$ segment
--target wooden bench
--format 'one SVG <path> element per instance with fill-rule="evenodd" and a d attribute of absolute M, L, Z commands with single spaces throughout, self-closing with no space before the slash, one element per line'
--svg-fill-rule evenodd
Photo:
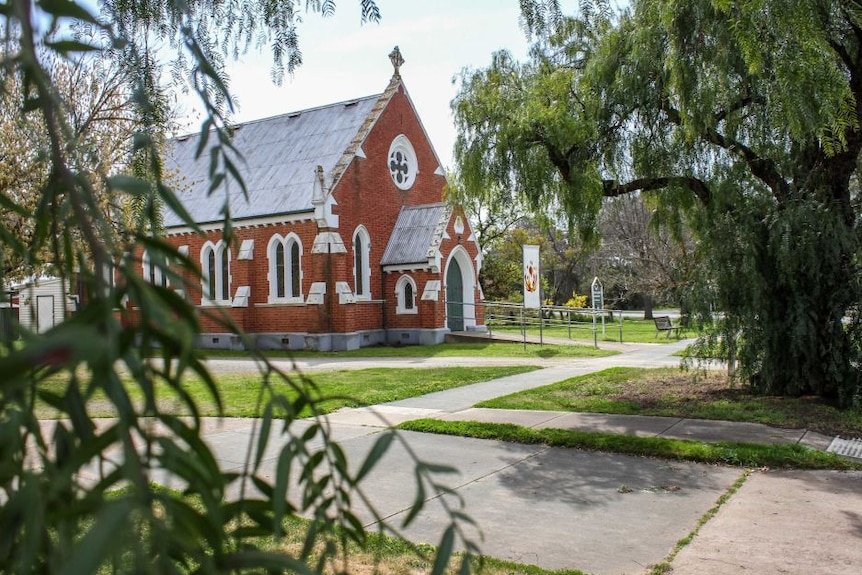
<path fill-rule="evenodd" d="M 679 337 L 682 326 L 674 323 L 669 316 L 655 316 L 654 320 L 656 331 L 655 338 L 661 331 L 667 332 L 666 338 L 669 339 L 672 332 L 675 332 L 677 337 Z"/>

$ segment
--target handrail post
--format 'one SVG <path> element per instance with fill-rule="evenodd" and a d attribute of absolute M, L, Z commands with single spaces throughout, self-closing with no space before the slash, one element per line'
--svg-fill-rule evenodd
<path fill-rule="evenodd" d="M 620 338 L 620 343 L 623 343 L 623 325 L 624 317 L 621 309 L 620 312 L 619 326 Z"/>
<path fill-rule="evenodd" d="M 540 331 L 540 346 L 544 345 L 543 344 L 543 328 L 544 318 L 543 307 L 540 305 L 539 311 L 540 315 L 540 325 L 539 323 Z"/>

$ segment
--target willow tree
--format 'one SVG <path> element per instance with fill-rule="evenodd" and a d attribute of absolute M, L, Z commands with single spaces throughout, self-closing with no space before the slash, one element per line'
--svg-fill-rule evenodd
<path fill-rule="evenodd" d="M 199 155 L 208 155 L 212 191 L 228 178 L 241 193 L 243 186 L 228 128 L 231 99 L 222 64 L 224 58 L 259 42 L 272 47 L 275 79 L 301 62 L 297 29 L 306 12 L 327 14 L 335 8 L 333 0 L 224 2 L 220 0 L 109 0 L 81 3 L 70 0 L 0 0 L 0 96 L 3 126 L 30 132 L 29 145 L 1 151 L 0 206 L 8 215 L 0 219 L 0 287 L 10 272 L 5 261 L 24 261 L 35 271 L 50 262 L 62 277 L 75 275 L 83 296 L 77 311 L 43 334 L 22 329 L 21 341 L 0 349 L 0 573 L 295 573 L 347 572 L 349 544 L 366 544 L 368 534 L 355 509 L 356 502 L 368 503 L 360 484 L 399 435 L 393 430 L 382 432 L 364 460 L 349 465 L 322 413 L 320 392 L 310 380 L 281 371 L 263 356 L 255 426 L 240 468 L 222 469 L 202 435 L 199 401 L 186 391 L 187 377 L 197 377 L 208 386 L 211 404 L 222 407 L 217 381 L 192 347 L 204 315 L 241 339 L 242 334 L 224 313 L 195 307 L 177 291 L 198 290 L 201 278 L 198 266 L 159 236 L 158 203 L 171 208 L 192 230 L 200 232 L 161 175 L 158 150 L 158 78 L 153 72 L 150 42 L 177 50 L 173 69 L 187 80 L 204 108 Z M 108 89 L 109 75 L 88 76 L 87 85 L 64 81 L 62 70 L 106 57 L 122 79 L 122 124 L 135 124 L 131 131 L 112 132 L 117 147 L 98 145 L 77 127 L 94 123 L 95 117 L 77 115 L 83 109 L 112 109 L 115 97 L 96 108 L 72 105 Z M 453 513 L 442 537 L 433 572 L 443 573 L 455 545 L 475 552 L 462 527 L 466 518 L 442 497 L 437 501 Z M 416 492 L 405 526 L 426 503 L 425 493 L 446 490 L 435 478 L 443 469 L 415 461 Z M 146 282 L 139 274 L 143 250 L 170 276 L 171 288 Z M 143 198 L 139 217 L 117 222 L 110 208 Z M 368 516 L 382 532 L 399 532 L 368 504 Z M 359 0 L 362 19 L 379 18 L 374 0 Z M 122 322 L 128 304 L 135 307 L 138 321 Z M 229 210 L 224 209 L 225 240 L 231 242 Z M 111 419 L 94 422 L 94 409 L 113 414 Z M 111 150 L 132 161 L 117 167 Z M 268 472 L 263 464 L 273 454 L 278 463 Z M 84 27 L 95 32 L 90 37 L 76 33 Z M 470 571 L 470 557 L 464 557 L 462 571 Z M 32 171 L 24 184 L 15 177 Z"/>
<path fill-rule="evenodd" d="M 857 2 L 833 0 L 735 2 L 727 0 L 635 0 L 629 9 L 614 15 L 606 2 L 582 3 L 589 9 L 574 17 L 563 16 L 556 1 L 521 1 L 524 25 L 539 39 L 525 64 L 498 53 L 488 69 L 464 72 L 453 108 L 459 130 L 455 153 L 466 189 L 499 186 L 524 194 L 537 210 L 550 201 L 564 205 L 573 221 L 589 233 L 602 199 L 636 193 L 651 197 L 672 218 L 688 217 L 694 223 L 707 268 L 691 298 L 703 310 L 718 306 L 722 319 L 711 340 L 730 358 L 739 358 L 740 373 L 761 393 L 837 395 L 843 403 L 860 402 L 859 349 L 854 345 L 857 305 L 860 300 L 857 213 L 852 193 L 862 142 L 862 11 Z"/>

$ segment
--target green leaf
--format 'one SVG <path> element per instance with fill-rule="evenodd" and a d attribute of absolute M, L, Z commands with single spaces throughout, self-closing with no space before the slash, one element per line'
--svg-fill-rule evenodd
<path fill-rule="evenodd" d="M 66 54 L 70 52 L 85 52 L 102 51 L 101 47 L 74 40 L 58 40 L 60 41 L 46 42 L 46 46 L 62 54 Z"/>
<path fill-rule="evenodd" d="M 395 435 L 394 430 L 385 430 L 378 438 L 375 442 L 371 450 L 363 462 L 359 470 L 352 481 L 355 485 L 360 483 L 363 479 L 374 467 L 381 459 L 391 445 Z"/>
<path fill-rule="evenodd" d="M 95 16 L 82 6 L 75 2 L 68 0 L 38 0 L 39 7 L 52 16 L 56 18 L 69 18 L 78 20 L 99 26 L 101 26 Z"/>
<path fill-rule="evenodd" d="M 272 501 L 274 528 L 277 534 L 281 535 L 284 517 L 288 512 L 293 513 L 295 508 L 287 502 L 287 495 L 290 478 L 291 465 L 293 460 L 293 453 L 290 445 L 284 447 L 279 455 L 276 466 L 275 475 L 275 481 L 272 492 L 270 495 Z"/>
<path fill-rule="evenodd" d="M 265 407 L 260 421 L 261 425 L 259 432 L 257 446 L 254 461 L 254 471 L 257 471 L 264 456 L 270 436 L 273 416 L 273 407 L 272 403 L 267 403 Z"/>
<path fill-rule="evenodd" d="M 445 531 L 438 546 L 431 575 L 444 575 L 451 557 L 453 549 L 455 537 L 455 525 L 449 525 Z"/>
<path fill-rule="evenodd" d="M 292 572 L 298 575 L 315 575 L 308 565 L 286 554 L 256 550 L 249 550 L 227 554 L 223 559 L 225 566 L 231 570 L 242 572 L 258 569 L 265 569 L 280 573 L 285 572 Z"/>
<path fill-rule="evenodd" d="M 424 482 L 424 478 L 417 465 L 415 476 L 416 480 L 416 490 L 413 502 L 409 510 L 402 523 L 402 527 L 407 527 L 416 517 L 423 508 L 425 504 L 426 496 L 426 492 Z"/>
<path fill-rule="evenodd" d="M 124 533 L 134 506 L 128 498 L 118 498 L 105 501 L 102 509 L 95 517 L 93 526 L 87 531 L 73 549 L 71 555 L 60 570 L 60 575 L 77 575 L 83 573 L 95 573 L 100 567 L 104 565 L 107 559 L 116 548 L 116 541 L 119 533 Z"/>

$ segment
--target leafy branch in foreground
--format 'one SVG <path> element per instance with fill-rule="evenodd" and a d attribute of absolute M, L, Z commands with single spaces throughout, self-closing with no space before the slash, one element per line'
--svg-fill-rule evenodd
<path fill-rule="evenodd" d="M 231 177 L 243 189 L 219 100 L 230 109 L 230 94 L 215 56 L 261 34 L 294 66 L 300 63 L 296 32 L 302 1 L 252 3 L 103 1 L 101 16 L 72 1 L 0 0 L 4 50 L 0 64 L 0 90 L 17 90 L 17 117 L 40 127 L 37 154 L 46 167 L 34 209 L 24 206 L 11 188 L 0 189 L 0 205 L 20 216 L 21 225 L 33 230 L 31 246 L 15 240 L 17 231 L 0 219 L 0 237 L 7 245 L 3 260 L 18 259 L 37 271 L 50 259 L 58 275 L 77 286 L 81 306 L 63 322 L 42 334 L 23 330 L 20 340 L 0 354 L 0 573 L 89 573 L 96 572 L 195 573 L 347 571 L 349 542 L 364 543 L 369 520 L 382 532 L 398 534 L 402 526 L 390 525 L 372 509 L 361 519 L 353 505 L 366 499 L 360 485 L 399 437 L 394 431 L 384 432 L 354 472 L 322 414 L 314 381 L 279 371 L 261 355 L 263 385 L 257 400 L 258 419 L 242 465 L 227 469 L 204 439 L 196 401 L 183 387 L 183 378 L 192 374 L 207 384 L 213 403 L 220 405 L 218 385 L 192 347 L 200 328 L 199 311 L 173 289 L 196 290 L 201 278 L 195 263 L 159 238 L 159 203 L 174 212 L 193 230 L 198 230 L 160 173 L 158 143 L 160 126 L 153 113 L 161 104 L 146 43 L 154 37 L 170 40 L 186 63 L 206 113 L 200 154 L 210 154 L 212 183 Z M 83 63 L 104 56 L 119 68 L 137 130 L 123 141 L 134 166 L 113 164 L 97 177 L 92 160 L 104 158 L 97 149 L 84 153 L 50 61 Z M 443 572 L 456 545 L 467 550 L 461 570 L 468 570 L 475 543 L 466 536 L 467 521 L 458 498 L 439 498 L 452 518 L 441 539 L 433 572 Z M 404 445 L 416 464 L 416 495 L 405 523 L 415 518 L 430 497 L 448 491 L 438 476 L 448 470 L 422 462 Z M 261 535 L 283 536 L 287 517 L 310 516 L 302 549 L 297 554 L 261 546 Z M 152 262 L 167 271 L 172 289 L 147 282 L 138 274 L 144 249 Z M 119 205 L 130 198 L 143 208 L 117 230 L 115 214 L 98 201 L 102 196 Z M 96 400 L 109 402 L 117 417 L 96 421 L 88 411 Z M 56 422 L 36 419 L 36 402 L 45 402 L 63 414 Z M 163 386 L 191 417 L 178 417 L 163 408 Z M 224 330 L 243 337 L 226 315 L 208 313 Z M 374 1 L 361 0 L 363 18 L 379 18 Z M 313 12 L 331 12 L 333 1 L 304 3 Z M 0 282 L 5 288 L 9 280 L 5 260 L 0 267 Z M 305 408 L 315 414 L 310 423 L 296 421 Z M 88 39 L 74 32 L 88 26 L 95 33 Z M 278 390 L 287 385 L 297 396 L 289 400 Z M 49 378 L 63 380 L 62 388 L 44 385 Z M 226 241 L 230 241 L 229 211 L 225 210 Z M 132 400 L 129 379 L 142 400 Z M 236 33 L 219 38 L 234 23 Z"/>

